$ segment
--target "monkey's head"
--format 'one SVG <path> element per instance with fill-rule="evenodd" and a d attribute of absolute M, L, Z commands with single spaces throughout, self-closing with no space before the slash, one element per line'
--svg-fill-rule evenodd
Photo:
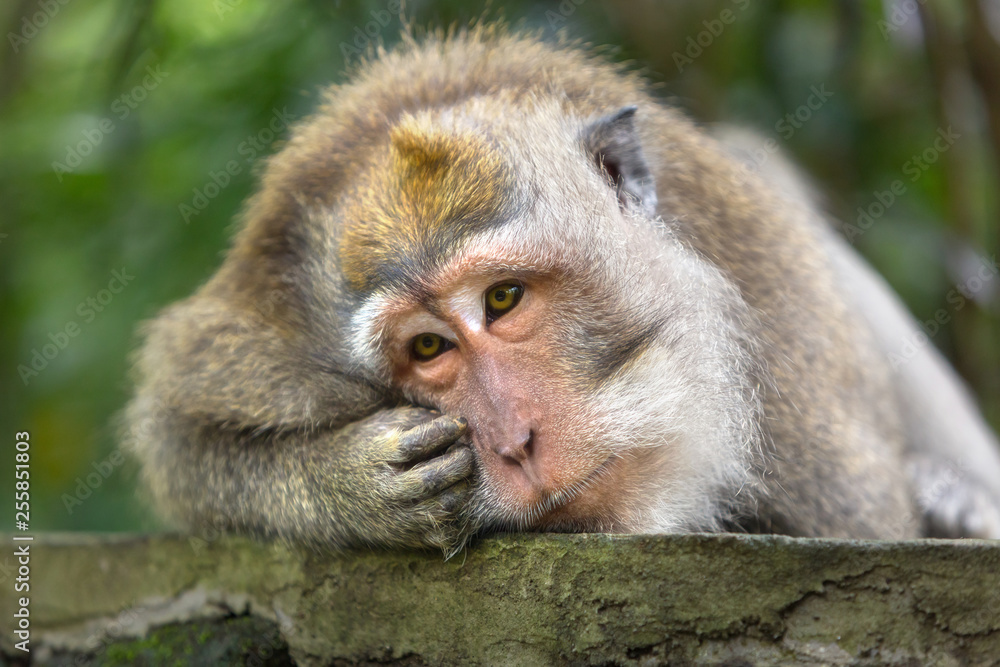
<path fill-rule="evenodd" d="M 474 521 L 491 528 L 616 530 L 640 519 L 649 524 L 649 494 L 670 494 L 670 512 L 655 518 L 661 525 L 679 527 L 717 514 L 694 489 L 705 488 L 705 474 L 727 483 L 746 472 L 745 438 L 736 434 L 754 417 L 734 313 L 740 311 L 738 297 L 721 275 L 682 246 L 656 218 L 656 193 L 642 149 L 635 105 L 580 118 L 554 102 L 492 96 L 415 114 L 405 113 L 387 125 L 339 197 L 311 220 L 322 251 L 307 262 L 317 308 L 349 309 L 350 331 L 343 332 L 351 367 L 415 403 L 465 418 L 479 465 Z M 344 287 L 355 299 L 346 307 L 336 296 Z M 679 446 L 690 438 L 704 441 L 696 448 Z M 324 284 L 340 286 L 324 297 Z"/>
<path fill-rule="evenodd" d="M 286 149 L 273 158 L 218 285 L 244 285 L 250 301 L 276 289 L 290 292 L 274 318 L 298 339 L 296 357 L 315 387 L 303 408 L 304 390 L 285 388 L 271 401 L 286 413 L 321 422 L 323 406 L 351 404 L 347 397 L 323 396 L 323 373 L 349 374 L 391 395 L 465 419 L 478 466 L 470 522 L 485 529 L 618 530 L 639 525 L 665 530 L 714 529 L 719 500 L 748 479 L 758 422 L 757 374 L 745 337 L 748 310 L 735 285 L 672 232 L 668 187 L 658 195 L 653 176 L 668 168 L 658 146 L 691 143 L 691 124 L 651 100 L 638 82 L 605 63 L 514 38 L 488 42 L 470 36 L 463 49 L 424 48 L 380 58 L 355 82 L 331 91 L 327 107 L 296 129 Z M 554 69 L 590 72 L 580 90 L 549 91 L 550 84 L 516 73 L 536 70 L 539 57 Z M 442 87 L 433 73 L 442 66 L 465 81 Z M 479 49 L 477 69 L 460 59 Z"/>

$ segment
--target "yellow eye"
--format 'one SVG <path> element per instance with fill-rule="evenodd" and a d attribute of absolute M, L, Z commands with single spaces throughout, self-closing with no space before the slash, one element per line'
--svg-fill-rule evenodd
<path fill-rule="evenodd" d="M 487 317 L 489 321 L 494 320 L 512 309 L 520 300 L 523 294 L 524 288 L 520 285 L 511 283 L 507 283 L 491 287 L 486 293 L 486 307 Z"/>
<path fill-rule="evenodd" d="M 450 343 L 445 339 L 439 335 L 431 333 L 423 333 L 414 338 L 412 344 L 412 350 L 415 357 L 419 360 L 424 361 L 432 359 L 450 347 Z"/>

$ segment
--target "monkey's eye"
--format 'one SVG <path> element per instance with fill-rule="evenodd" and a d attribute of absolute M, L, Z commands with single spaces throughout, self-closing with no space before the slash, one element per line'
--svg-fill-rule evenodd
<path fill-rule="evenodd" d="M 414 337 L 411 347 L 413 353 L 416 359 L 420 361 L 427 361 L 437 356 L 447 350 L 454 346 L 452 343 L 438 334 L 428 333 L 424 333 Z"/>
<path fill-rule="evenodd" d="M 504 283 L 490 288 L 485 295 L 487 322 L 489 323 L 495 320 L 515 307 L 522 297 L 524 289 L 521 285 L 514 283 Z"/>

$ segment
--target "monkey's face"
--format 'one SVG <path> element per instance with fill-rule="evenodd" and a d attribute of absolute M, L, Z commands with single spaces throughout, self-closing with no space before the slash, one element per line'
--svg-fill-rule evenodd
<path fill-rule="evenodd" d="M 574 126 L 555 113 L 551 123 L 536 119 L 537 127 L 520 131 L 496 119 L 477 125 L 468 119 L 406 118 L 392 130 L 390 145 L 341 205 L 345 223 L 338 262 L 346 280 L 363 298 L 352 323 L 357 362 L 416 403 L 466 418 L 479 465 L 474 517 L 490 527 L 607 530 L 626 528 L 642 512 L 645 523 L 667 493 L 675 514 L 661 522 L 666 528 L 683 520 L 685 488 L 699 482 L 688 472 L 707 466 L 685 459 L 677 440 L 694 436 L 710 443 L 730 417 L 710 408 L 730 400 L 731 387 L 719 387 L 718 353 L 723 364 L 741 356 L 721 332 L 714 305 L 700 300 L 699 285 L 718 278 L 623 195 L 588 147 L 582 122 Z M 640 175 L 643 169 L 621 163 L 615 171 Z M 618 128 L 600 130 L 617 142 Z M 685 412 L 707 416 L 696 424 Z M 718 285 L 705 288 L 705 293 L 720 294 Z"/>
<path fill-rule="evenodd" d="M 394 384 L 415 401 L 468 419 L 471 443 L 478 456 L 483 499 L 492 508 L 490 513 L 522 526 L 591 525 L 599 518 L 602 525 L 613 526 L 610 517 L 623 510 L 612 491 L 623 491 L 612 480 L 624 465 L 602 427 L 608 416 L 592 407 L 594 382 L 587 351 L 574 349 L 586 334 L 580 326 L 579 310 L 587 310 L 571 279 L 530 270 L 512 271 L 498 266 L 496 253 L 466 256 L 448 267 L 429 291 L 432 296 L 421 302 L 401 303 L 385 328 Z"/>
<path fill-rule="evenodd" d="M 540 164 L 498 134 L 442 128 L 440 119 L 406 119 L 393 130 L 390 147 L 343 206 L 349 222 L 339 249 L 344 275 L 368 295 L 357 319 L 357 342 L 370 366 L 378 366 L 383 378 L 413 401 L 467 419 L 472 446 L 479 457 L 479 496 L 492 523 L 521 527 L 615 527 L 623 488 L 610 482 L 626 461 L 615 451 L 606 412 L 596 398 L 601 385 L 643 342 L 622 342 L 635 327 L 622 321 L 621 298 L 604 289 L 598 238 L 604 226 L 625 224 L 616 197 L 573 132 L 551 127 L 548 134 L 566 137 L 552 164 Z M 592 197 L 569 197 L 540 167 L 584 183 Z M 600 508 L 596 514 L 570 511 L 578 505 Z"/>

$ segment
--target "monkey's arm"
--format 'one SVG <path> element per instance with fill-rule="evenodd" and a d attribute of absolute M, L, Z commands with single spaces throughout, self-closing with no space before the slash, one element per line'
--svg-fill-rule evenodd
<path fill-rule="evenodd" d="M 871 327 L 880 350 L 888 359 L 901 409 L 906 437 L 905 454 L 918 505 L 924 514 L 925 531 L 932 536 L 1000 538 L 1000 446 L 981 416 L 972 397 L 932 343 L 923 336 L 915 320 L 881 277 L 859 257 L 847 243 L 830 229 L 822 229 L 830 254 L 841 281 Z"/>
<path fill-rule="evenodd" d="M 262 322 L 233 319 L 231 310 L 221 304 L 197 299 L 165 311 L 150 327 L 137 365 L 139 392 L 127 409 L 127 441 L 142 465 L 144 481 L 157 507 L 168 517 L 196 530 L 204 526 L 296 541 L 324 547 L 379 546 L 438 547 L 448 553 L 461 546 L 467 531 L 459 513 L 466 501 L 474 457 L 468 447 L 454 444 L 466 431 L 465 421 L 413 407 L 384 408 L 357 420 L 385 402 L 369 385 L 334 373 L 317 380 L 295 372 L 294 356 L 279 335 Z"/>

